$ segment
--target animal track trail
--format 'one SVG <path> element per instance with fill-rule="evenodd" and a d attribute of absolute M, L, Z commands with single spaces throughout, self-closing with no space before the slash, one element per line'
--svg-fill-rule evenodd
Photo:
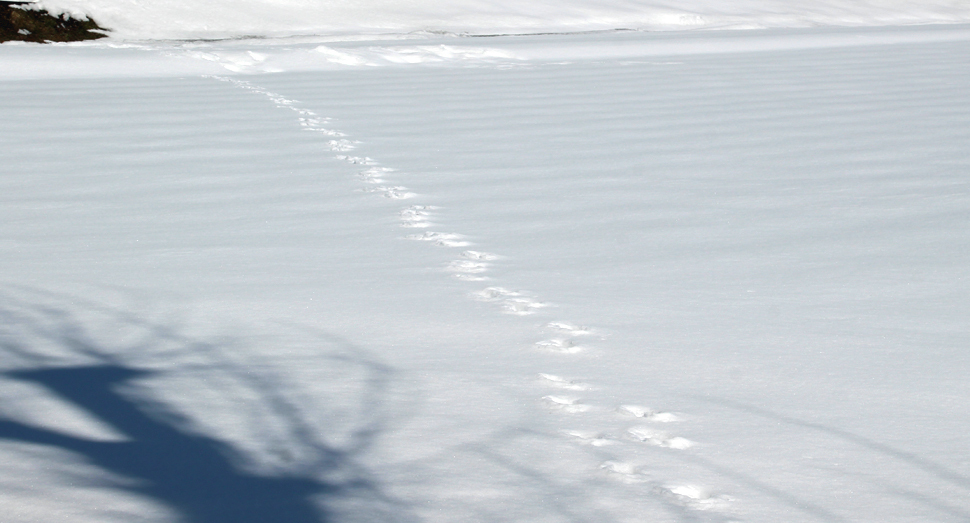
<path fill-rule="evenodd" d="M 696 445 L 693 441 L 660 429 L 685 420 L 678 415 L 631 404 L 608 407 L 591 404 L 581 394 L 600 388 L 588 383 L 545 372 L 537 374 L 537 382 L 550 391 L 537 399 L 551 414 L 573 420 L 596 419 L 596 423 L 607 424 L 610 411 L 619 418 L 616 422 L 632 418 L 639 423 L 616 435 L 608 430 L 585 430 L 561 429 L 560 434 L 577 444 L 594 447 L 609 447 L 612 458 L 602 462 L 598 472 L 628 484 L 643 485 L 647 491 L 670 502 L 692 510 L 719 513 L 728 512 L 733 498 L 725 495 L 715 495 L 700 485 L 659 482 L 651 477 L 649 468 L 633 458 L 644 445 L 684 453 Z M 296 113 L 296 121 L 302 130 L 320 135 L 333 158 L 361 168 L 354 176 L 361 185 L 360 192 L 390 200 L 419 199 L 418 194 L 394 181 L 401 175 L 395 168 L 383 166 L 374 157 L 345 155 L 363 144 L 333 126 L 334 120 L 301 107 L 299 102 L 244 81 L 225 77 L 207 76 L 265 97 L 279 108 Z M 556 358 L 555 363 L 588 351 L 586 340 L 597 334 L 595 329 L 563 321 L 549 321 L 538 331 L 544 338 L 534 344 L 535 349 Z M 551 306 L 529 292 L 497 286 L 490 286 L 469 294 L 473 300 L 494 304 L 501 313 L 519 316 L 531 316 Z M 453 259 L 445 264 L 443 272 L 460 281 L 477 282 L 489 280 L 487 274 L 503 256 L 479 250 L 463 250 Z M 397 210 L 398 226 L 408 229 L 427 229 L 436 225 L 432 220 L 441 208 L 423 202 Z M 448 249 L 473 246 L 463 233 L 426 231 L 405 235 L 404 239 L 423 242 Z"/>

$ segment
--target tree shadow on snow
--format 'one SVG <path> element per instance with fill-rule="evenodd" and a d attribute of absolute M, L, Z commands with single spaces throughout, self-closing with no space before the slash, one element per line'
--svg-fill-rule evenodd
<path fill-rule="evenodd" d="M 106 441 L 90 439 L 9 419 L 0 419 L 0 440 L 50 446 L 78 454 L 100 469 L 132 479 L 122 488 L 151 498 L 177 511 L 184 520 L 195 523 L 262 523 L 275 520 L 290 523 L 325 523 L 336 519 L 335 514 L 325 508 L 328 503 L 343 498 L 354 498 L 374 512 L 370 520 L 391 521 L 409 520 L 406 507 L 382 493 L 378 481 L 355 463 L 355 458 L 368 447 L 381 428 L 370 420 L 354 431 L 351 441 L 338 445 L 313 437 L 314 427 L 300 420 L 299 408 L 278 394 L 272 382 L 254 386 L 274 417 L 284 417 L 303 448 L 303 465 L 258 472 L 239 466 L 238 451 L 222 440 L 188 428 L 180 414 L 128 393 L 133 384 L 159 374 L 122 361 L 112 350 L 97 345 L 71 310 L 56 305 L 18 302 L 8 307 L 12 298 L 0 294 L 3 303 L 0 307 L 0 355 L 9 360 L 31 358 L 36 362 L 1 374 L 5 377 L 38 385 L 121 432 L 127 439 Z M 122 312 L 112 311 L 114 319 L 152 333 L 160 344 L 172 341 L 172 331 Z M 94 363 L 65 366 L 42 354 L 52 347 L 62 354 L 74 354 Z M 378 393 L 387 370 L 379 365 L 357 361 L 372 375 L 370 395 Z M 206 344 L 179 339 L 190 350 L 206 350 Z M 153 342 L 142 339 L 136 349 L 143 350 Z M 44 424 L 55 427 L 58 420 L 47 420 Z M 306 460 L 308 447 L 313 457 Z M 253 374 L 248 367 L 242 374 Z"/>
<path fill-rule="evenodd" d="M 302 523 L 325 521 L 309 503 L 308 497 L 314 493 L 333 494 L 336 487 L 319 484 L 309 479 L 260 477 L 241 473 L 227 460 L 221 442 L 201 436 L 186 434 L 143 413 L 136 405 L 113 390 L 115 386 L 141 374 L 135 369 L 110 365 L 102 366 L 36 370 L 8 373 L 10 377 L 26 380 L 42 385 L 124 433 L 131 441 L 107 442 L 86 440 L 9 421 L 0 421 L 0 438 L 53 446 L 79 453 L 93 464 L 110 471 L 140 480 L 132 489 L 171 506 L 195 522 L 262 522 L 275 520 Z"/>

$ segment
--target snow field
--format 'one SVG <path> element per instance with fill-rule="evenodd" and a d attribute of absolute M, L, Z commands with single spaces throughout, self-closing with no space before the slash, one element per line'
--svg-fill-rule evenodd
<path fill-rule="evenodd" d="M 373 0 L 317 2 L 305 0 L 247 0 L 198 2 L 190 0 L 138 0 L 122 3 L 105 0 L 39 0 L 38 4 L 53 12 L 67 12 L 90 16 L 120 39 L 209 39 L 251 37 L 287 37 L 297 35 L 349 35 L 425 32 L 463 34 L 506 34 L 568 32 L 622 29 L 663 30 L 726 28 L 741 29 L 785 27 L 900 25 L 935 23 L 967 23 L 970 19 L 970 8 L 962 3 L 946 0 L 899 0 L 880 2 L 861 0 L 751 0 L 737 1 L 715 0 L 690 0 L 673 3 L 651 0 L 614 0 L 598 2 L 575 0 L 536 0 L 526 3 L 503 0 L 423 0 L 419 2 L 402 2 L 398 0 Z"/>
<path fill-rule="evenodd" d="M 966 186 L 960 176 L 966 134 L 944 123 L 963 118 L 961 99 L 960 43 L 904 47 L 847 49 L 696 57 L 681 64 L 565 65 L 483 72 L 466 70 L 426 71 L 413 85 L 442 87 L 433 91 L 410 87 L 405 75 L 372 74 L 373 97 L 357 87 L 341 118 L 378 103 L 383 132 L 369 140 L 414 180 L 436 188 L 446 204 L 478 218 L 464 220 L 463 238 L 500 238 L 505 250 L 475 243 L 517 262 L 504 277 L 529 282 L 530 292 L 494 285 L 471 295 L 494 302 L 525 295 L 532 304 L 551 294 L 559 297 L 547 309 L 505 308 L 503 312 L 542 314 L 555 320 L 569 306 L 609 337 L 592 344 L 540 323 L 539 352 L 578 356 L 541 369 L 539 382 L 555 388 L 608 389 L 610 393 L 548 393 L 540 398 L 553 413 L 592 418 L 564 423 L 563 433 L 599 449 L 608 448 L 601 470 L 628 483 L 642 482 L 664 499 L 710 518 L 746 517 L 824 519 L 871 517 L 911 520 L 950 514 L 967 477 L 942 464 L 954 462 L 942 454 L 933 459 L 926 435 L 942 436 L 949 422 L 938 419 L 932 430 L 900 420 L 921 418 L 928 393 L 949 410 L 960 379 L 948 369 L 966 367 L 957 339 L 925 331 L 921 325 L 946 323 L 945 332 L 960 332 L 962 282 Z M 833 470 L 873 470 L 875 484 L 916 473 L 952 493 L 922 506 L 880 503 L 891 493 L 852 482 L 843 498 L 810 487 L 825 456 L 841 456 Z M 707 460 L 706 440 L 743 451 L 728 469 Z M 688 459 L 631 452 L 628 441 L 690 454 Z M 914 329 L 907 348 L 885 343 L 888 329 Z M 608 364 L 611 349 L 633 363 L 626 381 Z M 782 413 L 792 409 L 814 418 L 827 411 L 834 423 L 815 423 Z M 632 399 L 687 415 L 622 403 Z M 674 406 L 642 385 L 680 399 Z M 649 337 L 627 336 L 647 322 Z M 702 411 L 718 421 L 711 425 L 697 418 Z M 311 91 L 296 87 L 299 97 L 312 99 Z M 870 373 L 877 367 L 882 378 L 876 386 Z M 895 445 L 878 444 L 893 432 Z M 755 440 L 763 457 L 750 456 Z M 846 328 L 845 316 L 863 321 Z M 399 132 L 387 130 L 397 116 Z M 847 482 L 839 472 L 828 481 Z M 595 381 L 596 369 L 611 369 Z M 598 275 L 588 268 L 611 267 Z M 934 159 L 929 176 L 924 159 Z"/>
<path fill-rule="evenodd" d="M 965 41 L 694 55 L 658 60 L 477 62 L 474 67 L 373 68 L 236 78 L 0 84 L 15 107 L 7 136 L 18 172 L 5 182 L 10 315 L 46 318 L 56 326 L 44 332 L 21 318 L 8 331 L 11 367 L 73 363 L 108 356 L 166 372 L 141 392 L 194 419 L 193 430 L 229 441 L 254 469 L 295 475 L 324 448 L 346 450 L 350 466 L 306 471 L 334 482 L 344 477 L 372 479 L 386 497 L 348 496 L 320 500 L 326 510 L 346 516 L 378 499 L 395 501 L 358 519 L 602 521 L 944 521 L 965 516 L 970 463 L 963 448 L 966 356 L 967 134 Z M 117 323 L 138 331 L 143 320 L 109 312 L 144 309 L 144 318 L 180 316 L 187 334 L 170 347 L 126 342 Z M 121 516 L 172 517 L 148 501 L 102 485 L 87 494 L 109 498 Z M 31 446 L 8 444 L 11 466 L 37 470 L 51 455 L 23 456 Z M 86 355 L 68 334 L 73 316 L 100 348 Z M 281 418 L 265 389 L 281 386 L 298 415 Z M 10 495 L 18 506 L 35 506 L 29 490 Z M 269 385 L 256 386 L 241 377 L 256 368 Z M 41 521 L 65 505 L 50 502 L 33 517 Z M 234 410 L 230 397 L 248 398 L 253 410 Z M 95 479 L 102 473 L 77 465 L 76 473 Z M 312 438 L 292 428 L 310 419 Z M 64 155 L 42 155 L 51 139 Z M 90 423 L 64 416 L 62 428 Z M 211 392 L 185 394 L 211 381 Z M 18 285 L 67 293 L 53 296 Z M 104 521 L 105 513 L 74 516 Z M 61 119 L 44 119 L 54 106 Z"/>

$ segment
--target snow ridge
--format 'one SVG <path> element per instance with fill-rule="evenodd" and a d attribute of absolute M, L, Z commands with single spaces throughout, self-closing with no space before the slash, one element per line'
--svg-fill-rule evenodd
<path fill-rule="evenodd" d="M 630 422 L 624 434 L 614 434 L 607 431 L 586 431 L 561 428 L 560 435 L 576 444 L 610 448 L 610 458 L 602 462 L 598 472 L 625 484 L 641 484 L 652 493 L 688 510 L 720 515 L 719 520 L 733 515 L 730 495 L 713 493 L 705 487 L 693 484 L 674 483 L 652 477 L 650 468 L 630 456 L 639 444 L 675 451 L 688 451 L 695 442 L 659 427 L 684 421 L 680 415 L 631 404 L 603 405 L 587 402 L 581 393 L 602 388 L 576 379 L 543 372 L 537 375 L 539 385 L 550 392 L 537 399 L 551 415 L 562 415 L 565 423 L 574 416 L 605 413 Z M 363 168 L 355 175 L 362 185 L 361 192 L 395 200 L 415 199 L 420 196 L 401 185 L 389 185 L 387 179 L 395 176 L 398 171 L 370 157 L 342 154 L 355 150 L 360 142 L 351 139 L 343 132 L 332 127 L 332 120 L 300 106 L 299 102 L 245 81 L 219 76 L 206 76 L 266 97 L 279 108 L 295 112 L 299 123 L 306 131 L 321 134 L 335 158 Z M 548 354 L 551 366 L 559 358 L 572 357 L 590 350 L 582 341 L 596 334 L 597 329 L 559 320 L 548 321 L 538 336 L 544 338 L 534 344 L 535 350 Z M 497 312 L 518 316 L 531 316 L 550 306 L 532 293 L 493 285 L 468 294 L 471 299 L 494 304 Z M 444 270 L 454 278 L 471 282 L 492 281 L 487 274 L 491 266 L 504 257 L 490 252 L 462 249 Z M 399 210 L 399 226 L 406 229 L 433 227 L 437 206 L 416 203 Z M 432 246 L 450 249 L 466 248 L 473 245 L 464 234 L 453 232 L 425 231 L 406 235 L 405 239 L 428 242 Z"/>

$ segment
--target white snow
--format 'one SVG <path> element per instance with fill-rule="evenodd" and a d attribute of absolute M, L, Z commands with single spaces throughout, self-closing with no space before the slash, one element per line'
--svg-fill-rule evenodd
<path fill-rule="evenodd" d="M 937 23 L 965 23 L 970 21 L 970 4 L 956 0 L 691 0 L 677 2 L 658 0 L 615 0 L 594 2 L 587 0 L 422 0 L 418 2 L 398 0 L 213 0 L 207 1 L 187 0 L 39 0 L 38 4 L 54 12 L 65 12 L 90 16 L 123 39 L 177 39 L 338 34 L 397 34 L 419 32 L 467 34 L 486 34 L 589 31 L 622 29 L 655 30 L 710 28 L 743 28 L 894 25 Z"/>
<path fill-rule="evenodd" d="M 44 2 L 47 6 L 87 13 L 119 30 L 113 38 L 79 45 L 0 45 L 0 522 L 268 521 L 259 511 L 272 509 L 290 523 L 321 521 L 899 522 L 960 521 L 970 518 L 970 381 L 970 226 L 970 32 L 965 13 L 961 2 L 840 2 L 542 3 L 210 3 L 190 9 L 177 2 Z M 774 27 L 755 31 L 642 31 L 470 38 L 408 31 L 529 32 L 688 25 L 700 28 Z M 245 34 L 309 37 L 208 42 L 147 41 L 154 38 L 223 38 Z"/>

